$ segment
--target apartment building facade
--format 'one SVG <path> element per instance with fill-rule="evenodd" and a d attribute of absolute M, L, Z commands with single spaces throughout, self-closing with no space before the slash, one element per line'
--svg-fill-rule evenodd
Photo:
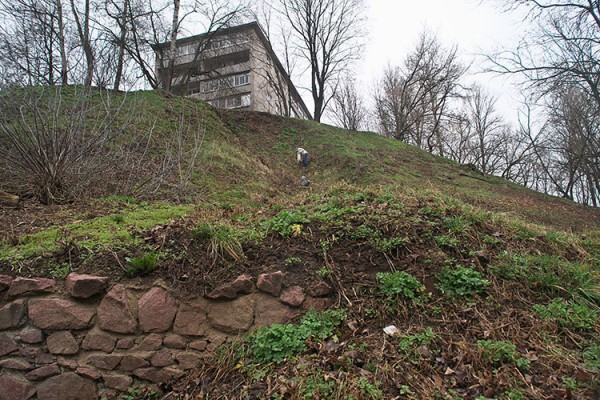
<path fill-rule="evenodd" d="M 257 22 L 250 23 L 199 35 L 179 39 L 176 43 L 176 54 L 171 83 L 171 92 L 178 95 L 193 97 L 206 101 L 217 108 L 236 109 L 245 109 L 266 112 L 273 114 L 308 119 L 312 118 L 310 113 Z M 165 88 L 169 43 L 164 43 L 155 48 L 156 58 L 156 73 Z"/>

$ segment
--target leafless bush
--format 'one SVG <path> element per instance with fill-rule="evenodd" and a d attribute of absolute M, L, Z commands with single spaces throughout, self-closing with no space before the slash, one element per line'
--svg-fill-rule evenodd
<path fill-rule="evenodd" d="M 106 157 L 110 152 L 108 147 L 127 127 L 132 115 L 131 110 L 125 110 L 126 97 L 116 98 L 108 91 L 87 92 L 77 88 L 47 88 L 38 87 L 6 91 L 0 95 L 0 143 L 0 155 L 3 159 L 5 173 L 0 179 L 0 184 L 10 187 L 25 195 L 33 196 L 45 204 L 69 202 L 93 186 L 94 181 L 106 178 L 106 173 L 112 166 Z"/>

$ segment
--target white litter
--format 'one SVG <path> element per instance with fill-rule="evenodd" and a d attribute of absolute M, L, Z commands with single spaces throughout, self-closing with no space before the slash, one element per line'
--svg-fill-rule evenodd
<path fill-rule="evenodd" d="M 383 330 L 387 335 L 391 336 L 395 335 L 399 331 L 397 327 L 393 325 L 389 325 L 391 326 L 386 326 Z"/>

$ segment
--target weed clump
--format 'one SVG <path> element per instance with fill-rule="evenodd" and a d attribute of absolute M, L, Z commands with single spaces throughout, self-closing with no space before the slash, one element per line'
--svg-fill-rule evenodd
<path fill-rule="evenodd" d="M 143 276 L 148 275 L 156 269 L 158 265 L 158 256 L 154 253 L 147 253 L 137 257 L 125 257 L 126 261 L 130 264 L 125 270 L 125 274 L 130 277 L 137 276 Z"/>
<path fill-rule="evenodd" d="M 199 241 L 208 241 L 208 252 L 214 263 L 219 258 L 223 259 L 226 255 L 237 261 L 241 260 L 244 256 L 243 250 L 239 236 L 239 232 L 229 225 L 221 224 L 199 223 L 191 232 L 192 236 Z"/>
<path fill-rule="evenodd" d="M 284 237 L 297 236 L 302 232 L 303 224 L 308 223 L 309 219 L 297 211 L 282 210 L 267 223 L 268 229 L 271 229 L 277 232 Z"/>
<path fill-rule="evenodd" d="M 519 354 L 516 350 L 516 346 L 512 343 L 507 341 L 480 340 L 477 342 L 478 348 L 481 352 L 482 356 L 487 362 L 496 367 L 497 367 L 505 363 L 509 363 L 514 362 L 518 368 L 524 371 L 529 370 L 530 366 L 530 361 L 519 356 Z"/>
<path fill-rule="evenodd" d="M 490 283 L 487 279 L 483 278 L 482 274 L 473 269 L 458 265 L 453 269 L 446 267 L 437 275 L 438 283 L 437 285 L 439 289 L 453 297 L 469 297 L 483 293 Z"/>
<path fill-rule="evenodd" d="M 305 350 L 308 341 L 315 340 L 320 341 L 332 336 L 342 320 L 346 319 L 346 314 L 344 310 L 329 310 L 322 313 L 311 311 L 304 315 L 299 325 L 287 324 L 276 324 L 257 330 L 249 339 L 249 346 L 248 351 L 254 362 L 258 364 L 269 363 L 273 362 L 278 363 Z"/>
<path fill-rule="evenodd" d="M 561 298 L 556 298 L 546 306 L 537 304 L 533 306 L 536 313 L 539 317 L 545 320 L 553 320 L 561 327 L 569 329 L 592 330 L 597 320 L 598 315 L 597 311 L 585 305 L 572 301 L 565 300 Z"/>
<path fill-rule="evenodd" d="M 379 287 L 378 288 L 379 292 L 387 296 L 394 296 L 399 295 L 408 299 L 416 299 L 425 289 L 423 284 L 411 274 L 399 271 L 392 273 L 377 273 L 376 277 L 379 283 Z"/>

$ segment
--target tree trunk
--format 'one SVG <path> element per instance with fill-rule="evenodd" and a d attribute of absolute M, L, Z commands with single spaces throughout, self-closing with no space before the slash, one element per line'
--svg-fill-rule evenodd
<path fill-rule="evenodd" d="M 59 33 L 59 43 L 61 59 L 61 84 L 65 87 L 68 83 L 68 65 L 65 44 L 65 38 L 63 16 L 62 0 L 56 0 L 57 12 L 57 21 Z"/>
<path fill-rule="evenodd" d="M 170 93 L 171 89 L 172 81 L 174 69 L 176 53 L 176 43 L 178 32 L 179 15 L 180 5 L 180 0 L 173 0 L 174 7 L 173 14 L 171 36 L 170 41 L 168 70 L 165 79 L 164 86 L 166 91 Z"/>

